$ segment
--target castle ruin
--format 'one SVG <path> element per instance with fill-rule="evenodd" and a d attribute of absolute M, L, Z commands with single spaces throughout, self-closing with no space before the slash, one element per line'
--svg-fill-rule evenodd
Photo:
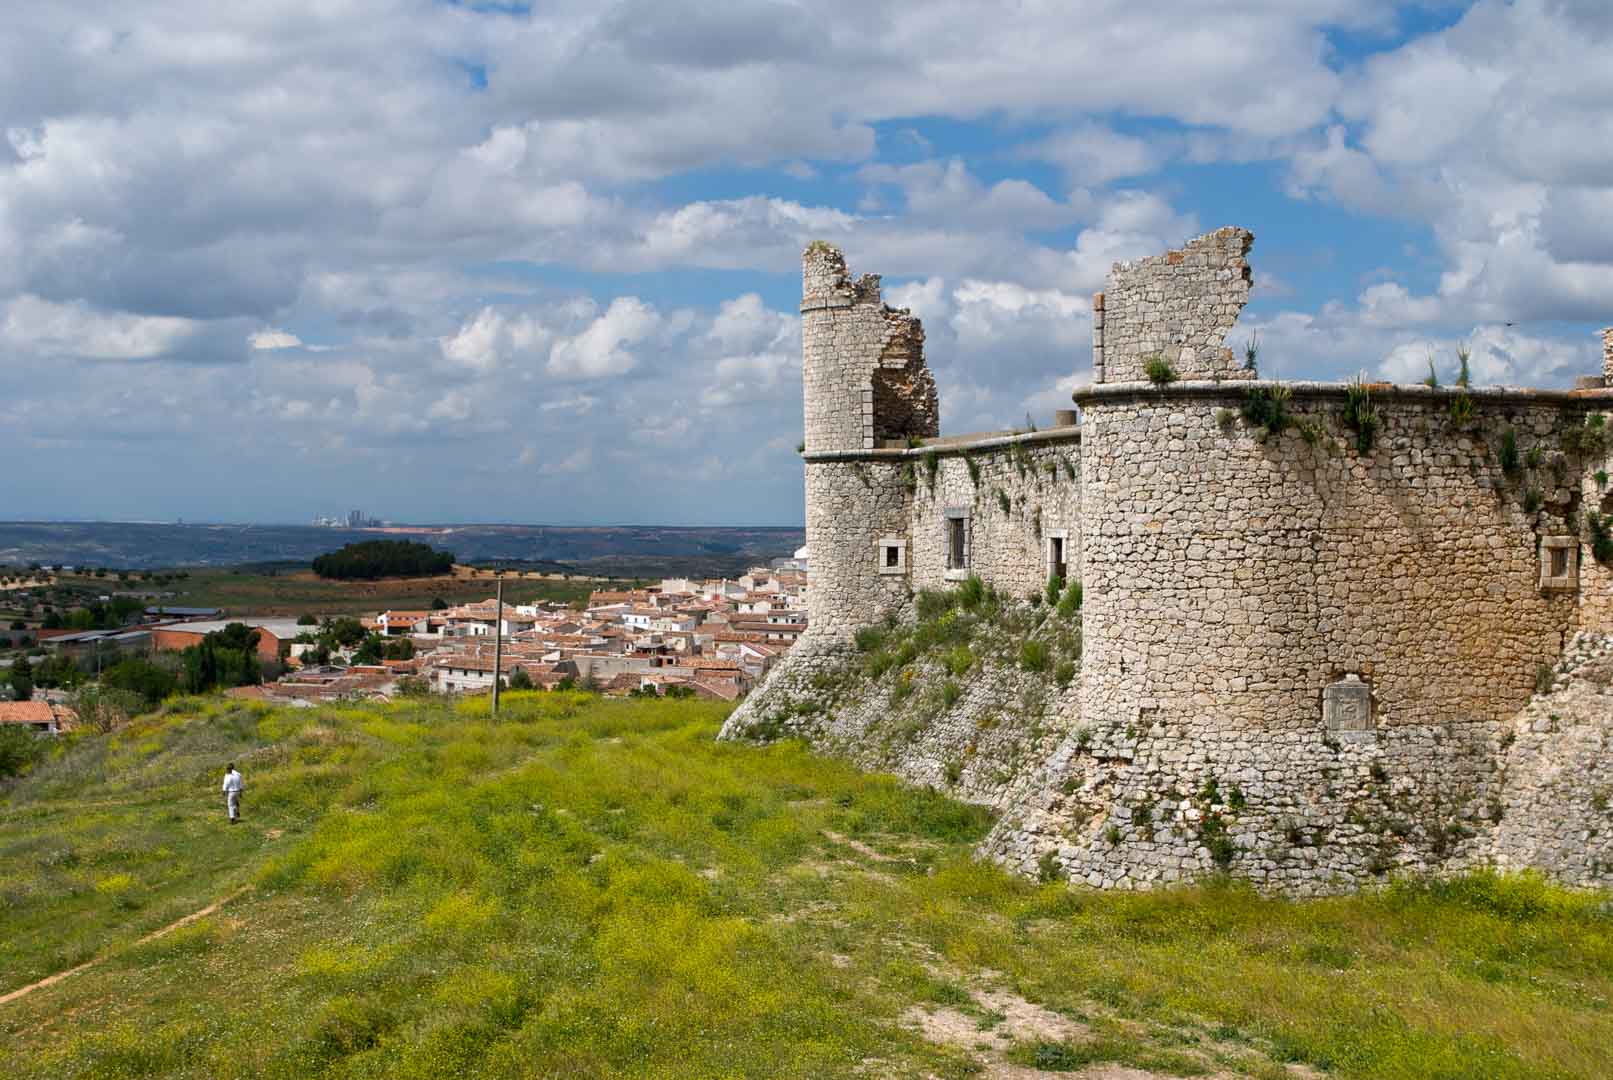
<path fill-rule="evenodd" d="M 1604 883 L 1613 872 L 1612 690 L 1613 514 L 1607 417 L 1613 406 L 1613 329 L 1604 332 L 1604 370 L 1572 391 L 1268 381 L 1226 344 L 1250 292 L 1250 232 L 1226 227 L 1159 256 L 1116 265 L 1093 306 L 1093 377 L 1052 429 L 942 437 L 918 319 L 882 304 L 877 275 L 852 280 L 837 249 L 816 243 L 805 252 L 802 314 L 807 538 L 812 561 L 808 635 L 724 728 L 727 738 L 788 730 L 852 754 L 891 709 L 872 683 L 819 708 L 820 688 L 855 660 L 858 630 L 912 618 L 915 594 L 975 578 L 1016 599 L 1040 593 L 1051 575 L 1081 581 L 1079 674 L 1067 685 L 1021 686 L 1014 670 L 978 670 L 962 702 L 917 719 L 912 744 L 877 763 L 993 805 L 1001 817 L 986 850 L 1012 867 L 1112 887 L 1139 888 L 1223 869 L 1267 887 L 1308 894 L 1353 887 L 1391 872 L 1534 866 L 1570 882 Z"/>

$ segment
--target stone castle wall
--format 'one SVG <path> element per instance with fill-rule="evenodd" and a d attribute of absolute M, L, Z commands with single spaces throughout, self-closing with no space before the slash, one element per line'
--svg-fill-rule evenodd
<path fill-rule="evenodd" d="M 1189 242 L 1183 249 L 1113 266 L 1105 292 L 1094 297 L 1094 366 L 1096 383 L 1144 382 L 1146 362 L 1156 357 L 1166 362 L 1180 379 L 1237 379 L 1254 377 L 1224 344 L 1250 294 L 1252 276 L 1246 258 L 1254 237 L 1246 229 L 1224 228 Z"/>
<path fill-rule="evenodd" d="M 1080 536 L 1080 442 L 1077 428 L 1021 436 L 1003 445 L 1002 440 L 936 453 L 933 483 L 923 453 L 915 464 L 916 484 L 910 523 L 913 588 L 943 589 L 972 574 L 1020 599 L 1044 589 L 1050 576 L 1049 545 L 1054 538 L 1064 539 L 1068 574 L 1077 571 Z M 948 568 L 948 517 L 964 514 L 968 551 L 967 568 Z"/>
<path fill-rule="evenodd" d="M 1368 402 L 1341 384 L 1261 383 L 1223 345 L 1249 292 L 1248 232 L 1225 228 L 1156 258 L 1118 265 L 1094 307 L 1095 384 L 1078 393 L 1082 425 L 1046 432 L 939 439 L 918 320 L 879 304 L 877 277 L 851 282 L 837 251 L 807 251 L 803 308 L 808 536 L 813 572 L 808 635 L 724 728 L 729 737 L 787 727 L 864 761 L 857 739 L 892 720 L 882 688 L 835 675 L 860 664 L 852 642 L 859 628 L 913 617 L 913 595 L 977 575 L 1003 593 L 1025 599 L 1045 586 L 1054 536 L 1085 591 L 1075 680 L 1053 688 L 1005 660 L 983 668 L 958 705 L 913 719 L 903 753 L 874 763 L 924 782 L 959 772 L 958 791 L 1002 810 L 985 850 L 1014 868 L 1128 889 L 1224 870 L 1290 893 L 1337 891 L 1394 871 L 1438 871 L 1492 863 L 1540 866 L 1571 880 L 1607 880 L 1613 860 L 1598 837 L 1606 724 L 1592 715 L 1603 697 L 1578 685 L 1560 713 L 1520 713 L 1563 666 L 1565 642 L 1613 630 L 1612 556 L 1593 557 L 1596 529 L 1613 530 L 1608 390 L 1544 392 L 1367 386 Z M 1002 747 L 969 734 L 968 716 L 989 715 L 1018 697 L 1037 720 L 1008 724 Z M 1154 386 L 1143 369 L 1155 355 L 1171 365 L 1179 381 Z M 844 688 L 828 703 L 805 698 L 832 684 Z M 1553 818 L 1553 799 L 1578 801 Z"/>
<path fill-rule="evenodd" d="M 901 610 L 909 601 L 909 584 L 904 576 L 881 574 L 877 541 L 882 536 L 906 533 L 910 511 L 910 495 L 902 485 L 899 466 L 855 460 L 809 461 L 806 467 L 806 535 L 808 550 L 813 553 L 808 601 L 808 629 L 803 641 L 848 642 L 860 628 L 881 622 L 888 613 Z M 814 555 L 819 552 L 831 553 L 821 560 Z"/>
<path fill-rule="evenodd" d="M 1557 476 L 1544 462 L 1557 452 L 1560 407 L 1481 398 L 1473 421 L 1457 429 L 1449 421 L 1452 392 L 1376 401 L 1380 424 L 1370 450 L 1357 452 L 1354 433 L 1338 420 L 1343 394 L 1297 397 L 1290 408 L 1299 420 L 1320 428 L 1312 446 L 1297 427 L 1262 441 L 1243 420 L 1218 419 L 1218 410 L 1239 408 L 1241 392 L 1212 386 L 1165 395 L 1148 388 L 1086 399 L 1082 578 L 1087 590 L 1086 712 L 1134 718 L 1146 711 L 1170 722 L 1208 712 L 1225 724 L 1322 733 L 1322 692 L 1349 671 L 1370 683 L 1376 724 L 1506 719 L 1528 699 L 1539 665 L 1553 663 L 1578 622 L 1577 588 L 1542 589 L 1540 538 L 1567 534 L 1563 516 L 1578 495 L 1578 474 Z M 1502 430 L 1511 427 L 1520 464 L 1513 476 L 1496 457 Z M 1539 444 L 1542 464 L 1531 471 L 1522 464 Z"/>
<path fill-rule="evenodd" d="M 1473 392 L 1474 420 L 1453 425 L 1450 404 L 1459 393 L 1409 389 L 1379 395 L 1375 438 L 1364 453 L 1342 417 L 1342 387 L 1294 387 L 1289 430 L 1267 437 L 1236 415 L 1250 384 L 1096 388 L 1084 396 L 1082 580 L 1086 590 L 1082 707 L 1088 746 L 1055 755 L 1044 791 L 1062 793 L 1026 807 L 1001 829 L 1010 862 L 1053 849 L 1067 874 L 1099 885 L 1130 887 L 1193 876 L 1221 865 L 1258 882 L 1298 893 L 1344 887 L 1396 869 L 1420 871 L 1487 861 L 1504 778 L 1498 767 L 1502 733 L 1581 621 L 1578 589 L 1541 587 L 1547 545 L 1576 529 L 1583 462 L 1561 453 L 1561 432 L 1585 416 L 1575 400 Z M 1510 429 L 1518 467 L 1504 468 L 1500 448 Z M 1328 707 L 1333 693 L 1362 707 L 1351 717 Z"/>
<path fill-rule="evenodd" d="M 808 599 L 809 637 L 848 642 L 857 630 L 907 610 L 916 591 L 951 587 L 972 573 L 1021 600 L 1046 586 L 1051 540 L 1063 539 L 1068 572 L 1074 574 L 1079 554 L 1080 448 L 1078 428 L 952 442 L 938 447 L 807 455 L 807 539 L 809 551 L 830 553 L 824 558 L 813 557 L 812 584 Z M 949 567 L 950 517 L 963 518 L 968 566 Z M 894 567 L 887 549 L 897 547 Z"/>

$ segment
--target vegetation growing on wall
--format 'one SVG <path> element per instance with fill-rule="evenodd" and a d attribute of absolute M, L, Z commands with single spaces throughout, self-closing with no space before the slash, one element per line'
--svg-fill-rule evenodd
<path fill-rule="evenodd" d="M 1144 365 L 1144 373 L 1148 380 L 1156 385 L 1165 385 L 1177 380 L 1177 375 L 1173 367 L 1161 355 L 1157 354 L 1148 358 Z"/>
<path fill-rule="evenodd" d="M 1371 401 L 1369 391 L 1361 378 L 1357 377 L 1347 386 L 1346 401 L 1341 417 L 1345 426 L 1355 432 L 1355 445 L 1358 452 L 1364 454 L 1371 450 L 1380 421 L 1380 417 L 1375 405 Z"/>
<path fill-rule="evenodd" d="M 1016 442 L 1010 446 L 1010 456 L 1013 467 L 1021 480 L 1025 479 L 1030 467 L 1029 453 L 1024 444 Z"/>
<path fill-rule="evenodd" d="M 1240 411 L 1243 420 L 1254 430 L 1257 441 L 1262 442 L 1272 436 L 1280 434 L 1289 427 L 1293 419 L 1288 410 L 1292 395 L 1291 390 L 1287 386 L 1278 385 L 1270 387 L 1251 387 L 1245 392 Z"/>
<path fill-rule="evenodd" d="M 1515 428 L 1510 425 L 1503 429 L 1497 454 L 1497 460 L 1504 473 L 1510 476 L 1520 472 L 1520 457 L 1518 448 Z"/>
<path fill-rule="evenodd" d="M 1592 510 L 1584 516 L 1589 531 L 1593 556 L 1598 563 L 1606 564 L 1613 563 L 1613 528 L 1606 517 Z"/>
<path fill-rule="evenodd" d="M 973 575 L 951 590 L 922 590 L 914 599 L 913 622 L 891 621 L 859 630 L 853 639 L 858 656 L 838 671 L 818 673 L 803 696 L 770 701 L 763 719 L 748 729 L 748 736 L 767 739 L 787 733 L 803 718 L 834 714 L 836 710 L 872 700 L 888 704 L 889 714 L 881 719 L 882 738 L 888 747 L 903 745 L 919 735 L 939 715 L 959 705 L 968 687 L 984 677 L 983 672 L 1017 670 L 1041 689 L 1032 697 L 1069 685 L 1077 673 L 1081 650 L 1079 618 L 1080 583 L 1062 585 L 1055 604 L 1033 605 L 1009 598 Z"/>
<path fill-rule="evenodd" d="M 1459 430 L 1465 428 L 1472 422 L 1475 412 L 1475 405 L 1471 396 L 1464 391 L 1451 398 L 1448 409 L 1450 421 L 1453 427 Z"/>
<path fill-rule="evenodd" d="M 1585 417 L 1580 421 L 1567 425 L 1559 435 L 1559 440 L 1563 449 L 1567 452 L 1588 457 L 1595 456 L 1603 452 L 1607 444 L 1606 417 L 1598 412 Z"/>

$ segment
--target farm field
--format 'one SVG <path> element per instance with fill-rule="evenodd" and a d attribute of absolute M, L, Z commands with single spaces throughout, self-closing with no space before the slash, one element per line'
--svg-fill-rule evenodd
<path fill-rule="evenodd" d="M 609 701 L 578 693 L 510 693 L 502 722 L 489 722 L 484 699 L 278 711 L 216 699 L 182 699 L 110 736 L 73 736 L 0 790 L 0 997 L 85 962 L 69 977 L 0 1004 L 0 1074 L 9 1077 L 441 1077 L 1156 1077 L 1603 1077 L 1613 1071 L 1613 919 L 1603 895 L 1565 891 L 1529 877 L 1474 876 L 1437 884 L 1402 881 L 1379 893 L 1309 902 L 1264 898 L 1230 881 L 1127 896 L 1015 879 L 970 854 L 990 824 L 983 810 L 818 756 L 791 742 L 762 748 L 713 741 L 727 707 L 694 701 Z M 225 825 L 216 786 L 225 760 L 240 762 L 247 783 L 243 825 Z M 142 943 L 144 936 L 222 900 L 216 911 Z"/>

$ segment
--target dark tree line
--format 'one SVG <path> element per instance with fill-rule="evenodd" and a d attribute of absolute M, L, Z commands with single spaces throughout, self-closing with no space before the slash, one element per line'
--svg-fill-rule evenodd
<path fill-rule="evenodd" d="M 338 551 L 319 556 L 312 563 L 313 571 L 321 577 L 344 580 L 372 580 L 388 577 L 414 577 L 443 575 L 451 572 L 454 562 L 453 553 L 437 550 L 425 544 L 410 541 L 372 540 L 347 545 Z"/>

